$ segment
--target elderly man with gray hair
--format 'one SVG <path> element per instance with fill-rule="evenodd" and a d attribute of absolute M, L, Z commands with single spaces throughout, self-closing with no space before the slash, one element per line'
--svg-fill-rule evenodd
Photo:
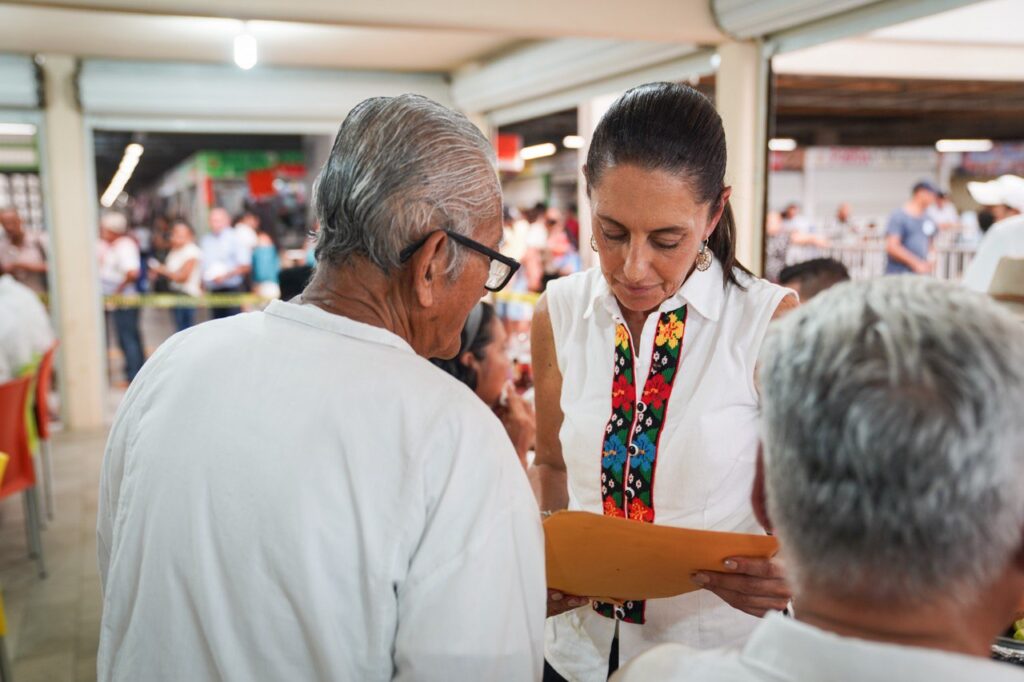
<path fill-rule="evenodd" d="M 777 323 L 762 348 L 764 463 L 755 482 L 754 506 L 766 527 L 774 527 L 792 582 L 795 619 L 776 614 L 767 617 L 740 652 L 692 652 L 669 644 L 637 658 L 617 680 L 782 681 L 1024 681 L 1019 668 L 987 660 L 993 639 L 1010 625 L 1024 590 L 1024 325 L 981 295 L 930 279 L 902 277 L 839 285 Z"/>
<path fill-rule="evenodd" d="M 299 300 L 274 302 L 264 311 L 210 322 L 175 335 L 155 353 L 130 389 L 112 428 L 102 471 L 97 544 L 105 599 L 97 672 L 100 680 L 533 680 L 541 676 L 545 591 L 541 524 L 528 482 L 502 425 L 471 391 L 425 359 L 457 354 L 463 322 L 482 294 L 505 286 L 518 264 L 496 252 L 502 233 L 500 189 L 489 142 L 466 118 L 420 96 L 369 99 L 354 108 L 343 123 L 313 192 L 320 222 L 316 274 Z"/>

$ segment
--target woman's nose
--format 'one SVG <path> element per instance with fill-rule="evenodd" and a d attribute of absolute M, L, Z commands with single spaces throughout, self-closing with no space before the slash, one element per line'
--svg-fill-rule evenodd
<path fill-rule="evenodd" d="M 642 282 L 645 276 L 648 264 L 641 244 L 631 243 L 628 248 L 624 265 L 623 272 L 626 279 L 631 282 Z"/>

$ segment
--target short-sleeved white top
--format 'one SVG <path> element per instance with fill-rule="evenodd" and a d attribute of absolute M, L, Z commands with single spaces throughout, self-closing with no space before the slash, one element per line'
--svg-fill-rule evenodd
<path fill-rule="evenodd" d="M 742 286 L 724 284 L 721 264 L 715 259 L 707 272 L 695 271 L 676 294 L 661 304 L 658 313 L 689 305 L 679 371 L 674 382 L 659 447 L 653 493 L 656 523 L 687 528 L 754 533 L 763 532 L 753 515 L 750 498 L 758 440 L 759 399 L 754 382 L 755 367 L 761 344 L 774 312 L 789 290 L 736 271 Z M 602 514 L 601 455 L 605 427 L 611 413 L 615 331 L 622 313 L 599 268 L 550 282 L 547 297 L 562 382 L 561 407 L 565 417 L 559 435 L 568 475 L 569 508 Z M 674 598 L 648 601 L 644 626 L 624 623 L 620 625 L 620 661 L 625 661 L 662 642 L 680 642 L 699 649 L 742 643 L 759 620 L 730 607 L 712 593 L 703 590 Z M 586 607 L 548 620 L 546 657 L 555 669 L 570 680 L 605 679 L 614 622 Z M 648 373 L 659 314 L 651 314 L 645 322 L 635 363 L 638 396 Z"/>

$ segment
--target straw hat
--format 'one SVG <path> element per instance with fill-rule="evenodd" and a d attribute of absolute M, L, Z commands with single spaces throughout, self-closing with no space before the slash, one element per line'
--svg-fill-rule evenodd
<path fill-rule="evenodd" d="M 988 294 L 1024 321 L 1024 258 L 1010 258 L 1004 257 L 999 262 L 990 284 Z"/>

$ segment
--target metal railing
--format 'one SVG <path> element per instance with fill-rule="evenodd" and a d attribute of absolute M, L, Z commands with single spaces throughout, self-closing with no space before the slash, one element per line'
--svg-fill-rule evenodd
<path fill-rule="evenodd" d="M 828 247 L 815 247 L 811 246 L 791 247 L 787 257 L 787 263 L 796 263 L 814 258 L 825 257 L 833 258 L 845 264 L 853 279 L 866 279 L 884 275 L 887 261 L 885 242 L 882 238 L 859 242 L 835 243 Z M 976 250 L 975 246 L 953 244 L 937 246 L 935 250 L 936 264 L 934 275 L 940 279 L 956 281 L 960 279 L 973 258 Z"/>

